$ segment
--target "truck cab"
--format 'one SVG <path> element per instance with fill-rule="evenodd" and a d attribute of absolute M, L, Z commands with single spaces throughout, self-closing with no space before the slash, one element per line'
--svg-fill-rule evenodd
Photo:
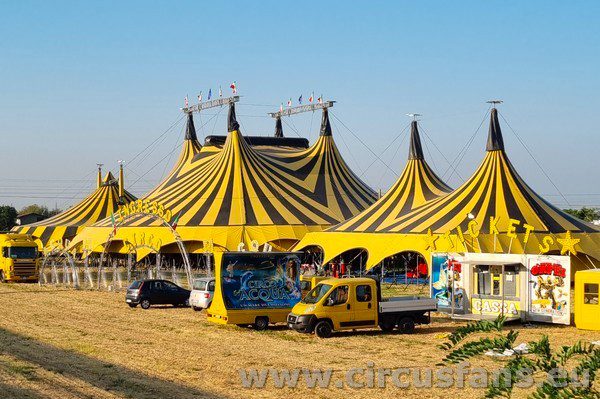
<path fill-rule="evenodd" d="M 29 235 L 10 233 L 0 233 L 0 282 L 14 281 L 15 282 L 26 282 L 24 281 L 34 282 L 38 281 L 38 274 L 40 261 L 37 243 Z"/>
<path fill-rule="evenodd" d="M 424 324 L 429 323 L 429 312 L 437 309 L 436 299 L 411 297 L 399 297 L 382 299 L 377 279 L 368 278 L 333 278 L 321 281 L 294 307 L 288 317 L 288 327 L 299 332 L 308 333 L 314 332 L 318 337 L 327 338 L 335 331 L 350 330 L 379 327 L 385 331 L 390 331 L 396 328 L 405 333 L 413 332 L 415 324 Z"/>

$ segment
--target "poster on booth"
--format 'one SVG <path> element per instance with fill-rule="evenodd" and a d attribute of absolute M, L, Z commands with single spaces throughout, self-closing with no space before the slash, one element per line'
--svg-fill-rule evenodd
<path fill-rule="evenodd" d="M 299 278 L 300 260 L 296 254 L 290 253 L 281 253 L 250 252 L 246 253 L 226 253 L 223 257 L 221 276 L 221 283 L 222 293 L 226 308 L 235 310 L 248 309 L 271 309 L 292 308 L 301 298 L 301 291 Z"/>
<path fill-rule="evenodd" d="M 432 254 L 431 291 L 431 297 L 437 299 L 438 307 L 441 311 L 450 311 L 453 307 L 454 302 L 454 311 L 459 313 L 464 311 L 464 291 L 462 275 L 462 265 L 447 254 L 437 253 Z"/>
<path fill-rule="evenodd" d="M 530 292 L 529 294 L 530 302 L 528 318 L 534 321 L 548 322 L 569 325 L 570 321 L 570 258 L 566 256 L 533 256 L 528 258 L 529 288 Z"/>

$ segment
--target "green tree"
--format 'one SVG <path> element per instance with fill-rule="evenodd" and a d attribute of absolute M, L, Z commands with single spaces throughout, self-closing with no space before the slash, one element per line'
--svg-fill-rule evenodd
<path fill-rule="evenodd" d="M 30 205 L 26 206 L 20 210 L 19 214 L 37 213 L 37 214 L 41 215 L 45 218 L 51 217 L 63 211 L 57 208 L 49 210 L 47 206 L 35 204 Z"/>
<path fill-rule="evenodd" d="M 16 209 L 13 206 L 0 206 L 0 231 L 7 231 L 14 227 L 16 223 L 17 213 Z"/>
<path fill-rule="evenodd" d="M 600 210 L 593 208 L 583 207 L 580 209 L 564 209 L 565 212 L 578 218 L 585 221 L 590 222 L 600 219 Z"/>

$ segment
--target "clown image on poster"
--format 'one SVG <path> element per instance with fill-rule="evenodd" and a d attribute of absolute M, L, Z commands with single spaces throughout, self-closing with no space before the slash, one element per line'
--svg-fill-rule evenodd
<path fill-rule="evenodd" d="M 560 259 L 536 258 L 529 260 L 530 288 L 530 306 L 529 313 L 534 319 L 536 315 L 542 318 L 550 318 L 555 323 L 570 324 L 570 266 Z"/>
<path fill-rule="evenodd" d="M 463 304 L 464 292 L 461 275 L 462 268 L 461 264 L 451 258 L 446 254 L 434 254 L 432 258 L 431 293 L 432 298 L 437 298 L 439 308 L 452 308 L 452 302 L 454 302 L 454 310 L 463 310 Z"/>
<path fill-rule="evenodd" d="M 293 307 L 301 298 L 301 293 L 299 277 L 300 260 L 297 255 L 288 253 L 281 254 L 260 252 L 258 253 L 239 253 L 225 254 L 223 260 L 223 268 L 221 274 L 221 279 L 223 298 L 227 309 L 243 309 L 288 308 Z"/>

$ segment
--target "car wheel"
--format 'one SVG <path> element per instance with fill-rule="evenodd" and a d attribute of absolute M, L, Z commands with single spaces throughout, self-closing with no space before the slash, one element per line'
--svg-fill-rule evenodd
<path fill-rule="evenodd" d="M 409 334 L 414 332 L 415 327 L 415 323 L 413 319 L 409 317 L 403 317 L 398 324 L 398 328 L 401 333 L 405 334 Z"/>
<path fill-rule="evenodd" d="M 130 308 L 136 308 L 137 306 L 137 304 L 130 303 L 128 304 Z"/>
<path fill-rule="evenodd" d="M 200 307 L 192 306 L 192 309 L 195 311 L 200 311 L 204 308 Z"/>
<path fill-rule="evenodd" d="M 328 338 L 332 336 L 332 334 L 333 330 L 330 322 L 325 320 L 320 320 L 316 325 L 314 330 L 317 337 L 322 338 Z"/>
<path fill-rule="evenodd" d="M 263 317 L 258 317 L 255 319 L 255 323 L 253 325 L 254 329 L 258 331 L 262 331 L 267 329 L 269 324 L 269 318 L 265 316 L 261 316 Z"/>
<path fill-rule="evenodd" d="M 141 308 L 146 310 L 150 308 L 151 304 L 149 300 L 147 299 L 145 299 L 140 302 L 140 304 Z"/>

